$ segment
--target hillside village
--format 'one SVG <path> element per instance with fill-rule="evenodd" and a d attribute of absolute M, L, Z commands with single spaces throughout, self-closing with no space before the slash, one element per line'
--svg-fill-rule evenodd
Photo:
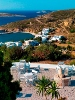
<path fill-rule="evenodd" d="M 0 29 L 5 30 L 7 32 L 17 32 L 19 31 L 24 32 L 28 32 L 38 34 L 38 32 L 42 31 L 44 28 L 51 28 L 56 31 L 52 31 L 51 34 L 52 35 L 62 35 L 66 37 L 69 42 L 74 43 L 75 43 L 75 34 L 74 36 L 75 32 L 75 10 L 73 9 L 69 10 L 62 10 L 53 12 L 43 15 L 42 15 L 38 17 L 25 20 L 14 22 L 12 22 L 6 25 L 0 26 Z"/>
<path fill-rule="evenodd" d="M 36 34 L 34 38 L 40 37 L 42 39 L 42 43 L 52 42 L 61 41 L 62 39 L 61 38 L 63 37 L 65 41 L 66 41 L 64 36 L 60 35 L 55 35 L 49 38 L 50 34 L 49 36 L 50 32 L 53 32 L 55 30 L 52 28 L 43 28 L 41 32 L 40 31 L 37 35 Z M 24 43 L 23 43 L 20 41 L 15 42 L 9 41 L 4 43 L 0 42 L 0 46 L 6 45 L 7 49 L 9 46 L 10 48 L 14 46 L 18 46 L 23 48 L 24 50 L 27 46 L 31 45 L 32 46 L 36 46 L 40 44 L 38 41 L 34 40 L 24 40 Z"/>
<path fill-rule="evenodd" d="M 18 41 L 14 42 L 10 41 L 5 43 L 2 43 L 1 41 L 0 46 L 5 45 L 6 45 L 7 48 L 10 48 L 15 46 L 16 47 L 21 47 L 24 51 L 28 46 L 32 46 L 36 48 L 40 48 L 41 45 L 45 44 L 49 45 L 54 43 L 54 45 L 55 45 L 60 49 L 56 49 L 54 50 L 62 51 L 63 54 L 69 54 L 70 58 L 67 58 L 67 60 L 71 59 L 69 60 L 75 59 L 75 33 L 74 29 L 75 29 L 74 25 L 75 23 L 74 19 L 75 15 L 75 10 L 73 9 L 71 10 L 64 10 L 52 12 L 44 15 L 41 15 L 41 16 L 29 19 L 15 22 L 12 22 L 6 25 L 0 26 L 0 30 L 9 34 L 12 32 L 14 35 L 14 32 L 28 32 L 36 36 L 35 37 L 35 38 L 28 40 Z M 36 50 L 32 50 L 33 52 Z"/>

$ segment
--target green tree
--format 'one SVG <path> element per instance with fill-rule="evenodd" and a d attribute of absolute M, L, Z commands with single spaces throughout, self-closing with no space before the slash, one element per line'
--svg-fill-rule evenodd
<path fill-rule="evenodd" d="M 0 50 L 4 52 L 6 52 L 7 47 L 5 46 L 7 45 L 4 45 L 0 47 Z"/>
<path fill-rule="evenodd" d="M 44 60 L 48 59 L 49 54 L 50 54 L 49 50 L 49 46 L 45 44 L 41 44 L 41 45 L 37 47 L 34 51 L 34 55 L 32 56 L 37 60 L 35 61 Z"/>
<path fill-rule="evenodd" d="M 43 97 L 44 95 L 46 99 L 47 100 L 47 96 L 51 94 L 52 96 L 51 100 L 55 97 L 56 98 L 58 99 L 60 96 L 60 95 L 57 89 L 58 89 L 55 81 L 51 81 L 47 78 L 44 76 L 42 76 L 42 79 L 38 79 L 36 82 L 37 93 L 40 95 L 41 93 Z"/>
<path fill-rule="evenodd" d="M 54 98 L 54 97 L 58 99 L 60 96 L 60 95 L 57 89 L 58 89 L 55 81 L 54 80 L 51 84 L 50 88 L 48 89 L 47 93 L 52 95 L 52 96 L 51 100 Z"/>
<path fill-rule="evenodd" d="M 2 52 L 0 50 L 0 62 L 1 60 L 0 67 L 0 100 L 16 100 L 16 93 L 17 95 L 19 90 L 20 92 L 22 90 L 18 81 L 14 81 L 14 83 L 12 80 L 13 78 L 10 72 L 10 68 L 12 64 L 11 63 L 10 61 L 3 61 L 3 57 L 4 57 Z"/>
<path fill-rule="evenodd" d="M 55 61 L 56 60 L 60 60 L 62 57 L 62 52 L 57 50 L 53 50 L 55 51 L 51 51 L 49 56 L 50 60 Z"/>
<path fill-rule="evenodd" d="M 71 28 L 70 31 L 72 33 L 74 33 L 75 32 L 75 28 Z"/>
<path fill-rule="evenodd" d="M 42 38 L 41 37 L 37 37 L 33 39 L 36 40 L 40 43 L 42 43 Z"/>
<path fill-rule="evenodd" d="M 48 87 L 51 83 L 49 79 L 48 79 L 44 76 L 42 76 L 42 79 L 38 79 L 36 82 L 37 93 L 40 95 L 41 93 L 43 97 L 44 95 L 46 99 L 47 100 L 47 91 Z"/>
<path fill-rule="evenodd" d="M 3 56 L 4 56 L 3 52 L 0 51 L 0 65 L 2 65 L 3 61 Z"/>
<path fill-rule="evenodd" d="M 16 60 L 20 59 L 23 55 L 24 52 L 22 48 L 20 47 L 11 47 L 13 48 L 8 48 L 7 51 L 7 53 L 10 53 L 8 54 L 10 59 L 12 60 Z"/>
<path fill-rule="evenodd" d="M 62 35 L 60 39 L 61 43 L 65 43 L 67 39 L 65 39 L 67 38 L 63 36 Z"/>
<path fill-rule="evenodd" d="M 23 57 L 24 55 L 24 59 L 26 59 L 26 61 L 33 61 L 33 56 L 32 56 L 34 48 L 33 46 L 29 46 L 25 49 L 24 53 Z"/>
<path fill-rule="evenodd" d="M 67 50 L 71 51 L 72 50 L 72 46 L 68 45 L 67 48 Z"/>

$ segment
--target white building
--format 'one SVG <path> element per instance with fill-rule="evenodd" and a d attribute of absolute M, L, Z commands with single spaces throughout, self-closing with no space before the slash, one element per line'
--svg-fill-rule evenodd
<path fill-rule="evenodd" d="M 50 38 L 52 39 L 49 40 L 54 41 L 60 41 L 60 39 L 62 36 L 63 35 L 58 36 L 56 35 Z"/>
<path fill-rule="evenodd" d="M 17 45 L 15 43 L 10 41 L 11 42 L 5 42 L 5 45 L 8 47 L 12 47 Z"/>
<path fill-rule="evenodd" d="M 45 37 L 42 37 L 42 43 L 48 42 L 47 41 L 47 37 L 43 36 Z"/>
<path fill-rule="evenodd" d="M 36 46 L 40 44 L 39 43 L 37 40 L 28 40 L 24 42 L 24 46 L 26 47 L 30 45 L 32 46 Z"/>
<path fill-rule="evenodd" d="M 49 28 L 43 28 L 42 31 L 42 35 L 48 35 L 49 33 Z"/>
<path fill-rule="evenodd" d="M 42 38 L 42 35 L 35 35 L 35 38 L 40 37 Z"/>
<path fill-rule="evenodd" d="M 22 42 L 20 41 L 16 42 L 13 42 L 17 45 L 15 46 L 22 46 Z"/>
<path fill-rule="evenodd" d="M 4 43 L 0 42 L 0 46 L 6 45 Z"/>
<path fill-rule="evenodd" d="M 24 42 L 24 46 L 26 46 L 26 47 L 30 45 L 29 43 L 33 41 L 34 40 L 25 40 Z"/>
<path fill-rule="evenodd" d="M 47 39 L 49 35 L 36 35 L 35 38 L 40 37 L 41 37 L 43 43 L 48 41 L 47 40 Z"/>
<path fill-rule="evenodd" d="M 22 42 L 18 41 L 19 42 L 13 42 L 9 41 L 11 42 L 5 42 L 5 45 L 8 47 L 20 46 L 22 46 Z"/>

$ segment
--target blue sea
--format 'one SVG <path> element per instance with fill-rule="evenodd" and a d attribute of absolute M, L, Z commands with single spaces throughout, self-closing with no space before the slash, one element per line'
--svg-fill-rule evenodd
<path fill-rule="evenodd" d="M 0 42 L 1 42 L 5 43 L 3 42 L 13 41 L 14 42 L 22 40 L 26 40 L 30 39 L 34 37 L 34 35 L 28 33 L 16 32 L 17 33 L 4 34 L 0 34 Z"/>
<path fill-rule="evenodd" d="M 13 22 L 27 19 L 32 18 L 36 18 L 34 17 L 40 16 L 51 12 L 53 11 L 47 10 L 43 11 L 0 11 L 0 13 L 7 13 L 20 15 L 22 16 L 18 16 L 6 17 L 0 17 L 0 26 L 3 25 Z M 7 34 L 0 34 L 0 42 L 13 41 L 17 41 L 26 39 L 30 39 L 30 38 L 34 37 L 34 36 L 28 33 L 25 33 L 19 32 L 17 33 L 13 34 L 15 33 Z M 0 33 L 1 33 L 1 32 L 0 31 Z"/>

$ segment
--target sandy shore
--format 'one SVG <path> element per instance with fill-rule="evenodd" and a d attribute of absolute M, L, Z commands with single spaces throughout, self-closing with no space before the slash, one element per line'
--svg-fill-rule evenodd
<path fill-rule="evenodd" d="M 22 33 L 29 33 L 35 36 L 38 35 L 36 33 L 28 32 L 23 31 L 25 32 Z"/>
<path fill-rule="evenodd" d="M 31 34 L 35 36 L 38 35 L 36 33 L 32 33 L 28 32 Z"/>
<path fill-rule="evenodd" d="M 21 82 L 20 85 L 22 88 L 22 90 L 20 94 L 16 99 L 17 100 L 45 100 L 45 97 L 40 96 L 42 95 L 39 96 L 36 92 L 36 88 L 33 86 L 26 85 L 25 82 Z M 59 92 L 62 97 L 67 97 L 67 100 L 75 100 L 74 96 L 75 98 L 75 83 L 74 79 L 75 81 L 75 76 L 71 76 L 72 84 L 72 86 L 66 86 L 63 88 L 59 89 Z M 51 69 L 47 70 L 41 69 L 41 73 L 38 73 L 38 77 L 41 78 L 44 74 L 47 78 L 52 79 L 53 79 L 55 73 L 56 73 L 55 69 L 49 68 Z M 17 80 L 18 74 L 19 73 L 13 72 L 14 81 L 15 80 Z M 32 96 L 30 97 L 26 97 L 27 94 L 30 94 Z M 48 96 L 48 100 L 50 100 L 51 96 L 52 95 Z M 52 100 L 57 100 L 55 98 Z"/>

